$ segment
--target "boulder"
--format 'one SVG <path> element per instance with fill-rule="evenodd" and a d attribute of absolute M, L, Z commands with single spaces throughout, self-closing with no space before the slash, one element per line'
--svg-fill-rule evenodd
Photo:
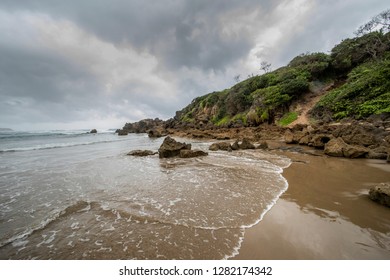
<path fill-rule="evenodd" d="M 128 135 L 128 131 L 122 129 L 118 129 L 120 130 L 117 130 L 118 136 L 124 136 Z"/>
<path fill-rule="evenodd" d="M 162 137 L 167 135 L 167 133 L 164 129 L 160 129 L 154 128 L 148 131 L 148 136 L 151 138 L 157 138 Z"/>
<path fill-rule="evenodd" d="M 268 143 L 266 141 L 262 141 L 260 144 L 260 145 L 257 146 L 257 149 L 268 149 Z"/>
<path fill-rule="evenodd" d="M 238 150 L 239 148 L 238 140 L 237 140 L 231 145 L 231 149 L 234 150 Z"/>
<path fill-rule="evenodd" d="M 207 156 L 208 154 L 208 153 L 201 150 L 194 149 L 196 150 L 180 150 L 180 157 L 183 158 L 189 158 L 203 156 Z"/>
<path fill-rule="evenodd" d="M 289 130 L 287 130 L 284 135 L 285 142 L 288 144 L 292 144 L 293 142 L 294 134 Z"/>
<path fill-rule="evenodd" d="M 165 158 L 174 157 L 179 155 L 181 150 L 190 150 L 191 148 L 191 144 L 189 144 L 178 142 L 172 138 L 168 136 L 169 137 L 166 137 L 158 150 L 159 156 L 161 158 Z"/>
<path fill-rule="evenodd" d="M 372 200 L 384 205 L 390 207 L 390 183 L 382 183 L 377 186 L 374 187 L 369 190 L 369 196 Z"/>
<path fill-rule="evenodd" d="M 321 149 L 324 148 L 325 144 L 329 142 L 332 138 L 332 136 L 323 134 L 317 134 L 312 137 L 312 139 L 311 143 L 313 147 Z"/>
<path fill-rule="evenodd" d="M 334 139 L 332 139 L 324 145 L 324 153 L 327 155 L 337 157 L 343 157 L 344 155 L 343 151 L 347 144 L 345 143 L 341 137 Z"/>
<path fill-rule="evenodd" d="M 343 150 L 344 157 L 349 158 L 356 158 L 363 157 L 368 153 L 368 149 L 362 146 L 352 145 L 346 145 Z"/>
<path fill-rule="evenodd" d="M 97 130 L 95 129 L 93 129 L 89 132 L 92 134 L 97 133 Z"/>
<path fill-rule="evenodd" d="M 302 145 L 308 145 L 310 141 L 310 136 L 308 135 L 303 136 L 299 141 L 299 144 Z"/>
<path fill-rule="evenodd" d="M 141 157 L 153 155 L 157 154 L 157 152 L 155 152 L 148 150 L 134 150 L 130 152 L 126 155 L 135 156 Z"/>
<path fill-rule="evenodd" d="M 213 151 L 222 150 L 228 151 L 229 147 L 231 149 L 230 143 L 228 142 L 216 142 L 218 143 L 213 143 L 209 148 L 209 150 Z"/>
<path fill-rule="evenodd" d="M 241 144 L 239 144 L 239 148 L 242 149 L 255 149 L 255 148 L 254 144 L 249 141 L 249 139 L 245 138 L 243 139 Z"/>

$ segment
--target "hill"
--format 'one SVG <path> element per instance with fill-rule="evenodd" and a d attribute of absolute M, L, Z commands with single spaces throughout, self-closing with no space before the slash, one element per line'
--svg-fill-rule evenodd
<path fill-rule="evenodd" d="M 361 120 L 373 115 L 384 113 L 390 113 L 390 34 L 376 31 L 351 39 L 346 39 L 332 49 L 330 54 L 320 53 L 313 53 L 301 54 L 290 61 L 288 65 L 271 72 L 249 78 L 235 85 L 229 89 L 210 93 L 194 99 L 188 106 L 177 112 L 175 117 L 169 121 L 171 127 L 179 128 L 184 127 L 208 128 L 217 127 L 224 128 L 254 126 L 258 126 L 264 123 L 285 126 L 290 124 L 300 117 L 304 122 L 325 123 L 347 119 Z"/>

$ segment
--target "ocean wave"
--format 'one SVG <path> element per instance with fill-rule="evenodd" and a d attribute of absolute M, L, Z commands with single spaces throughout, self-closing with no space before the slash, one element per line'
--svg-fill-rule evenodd
<path fill-rule="evenodd" d="M 77 201 L 77 202 L 67 207 L 63 210 L 57 212 L 41 221 L 38 225 L 34 225 L 29 227 L 25 230 L 23 232 L 17 233 L 10 237 L 0 241 L 0 248 L 5 246 L 18 240 L 20 240 L 32 235 L 33 233 L 44 229 L 57 220 L 63 218 L 72 214 L 73 213 L 83 211 L 89 207 L 90 203 L 83 201 Z"/>
<path fill-rule="evenodd" d="M 71 137 L 84 136 L 88 134 L 90 134 L 88 130 L 53 130 L 49 131 L 22 131 L 0 132 L 0 139 L 2 140 L 13 139 L 29 139 L 33 138 L 54 137 Z M 98 134 L 113 134 L 116 132 L 113 130 L 103 130 L 98 132 Z"/>
<path fill-rule="evenodd" d="M 21 152 L 25 151 L 42 150 L 51 149 L 62 148 L 78 146 L 92 145 L 94 144 L 105 143 L 109 143 L 123 141 L 127 140 L 125 139 L 116 139 L 114 140 L 106 140 L 94 141 L 75 143 L 77 142 L 69 143 L 51 143 L 47 144 L 28 147 L 24 147 L 12 148 L 0 150 L 0 153 L 13 152 Z"/>

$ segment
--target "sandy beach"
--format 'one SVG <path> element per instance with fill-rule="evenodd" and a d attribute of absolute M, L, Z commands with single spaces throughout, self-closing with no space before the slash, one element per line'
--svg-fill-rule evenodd
<path fill-rule="evenodd" d="M 390 259 L 390 208 L 378 204 L 370 200 L 368 196 L 369 188 L 381 182 L 390 181 L 390 165 L 382 160 L 357 159 L 353 160 L 288 152 L 278 152 L 291 158 L 293 162 L 290 167 L 284 170 L 283 176 L 288 180 L 289 188 L 265 216 L 260 223 L 246 231 L 240 252 L 234 259 L 316 259 L 320 260 L 333 259 Z"/>

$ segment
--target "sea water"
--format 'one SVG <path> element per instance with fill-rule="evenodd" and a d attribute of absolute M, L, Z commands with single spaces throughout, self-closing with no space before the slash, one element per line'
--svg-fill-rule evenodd
<path fill-rule="evenodd" d="M 208 151 L 209 142 L 175 138 L 190 143 L 195 148 L 210 152 L 208 156 L 188 159 L 173 158 L 161 160 L 158 155 L 145 157 L 127 156 L 128 151 L 139 149 L 158 150 L 164 138 L 152 139 L 144 134 L 130 134 L 126 136 L 118 136 L 112 130 L 91 134 L 86 131 L 43 131 L 39 132 L 0 132 L 0 259 L 227 259 L 237 254 L 247 228 L 259 222 L 288 186 L 281 173 L 290 163 L 289 159 L 260 150 L 224 151 Z"/>

